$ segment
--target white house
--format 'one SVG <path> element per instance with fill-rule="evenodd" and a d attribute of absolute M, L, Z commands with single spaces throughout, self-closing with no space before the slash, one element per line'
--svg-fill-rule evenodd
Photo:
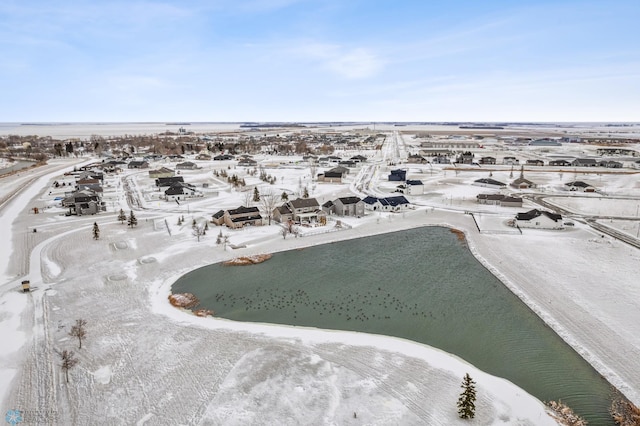
<path fill-rule="evenodd" d="M 542 210 L 534 209 L 524 213 L 518 213 L 515 218 L 514 225 L 521 228 L 553 229 L 563 229 L 564 227 L 561 215 Z"/>

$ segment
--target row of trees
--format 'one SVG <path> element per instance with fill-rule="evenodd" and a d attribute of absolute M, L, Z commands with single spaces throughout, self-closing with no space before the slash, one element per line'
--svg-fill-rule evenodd
<path fill-rule="evenodd" d="M 129 227 L 137 226 L 137 219 L 133 211 L 130 211 L 130 215 L 127 217 L 123 210 L 121 208 L 117 218 L 122 224 L 126 220 Z M 92 229 L 93 239 L 98 240 L 100 236 L 100 229 L 98 224 L 95 221 Z"/>
<path fill-rule="evenodd" d="M 73 351 L 65 349 L 61 351 L 56 351 L 60 358 L 61 362 L 60 366 L 65 374 L 65 378 L 67 383 L 69 382 L 69 371 L 80 362 Z M 82 348 L 82 342 L 85 338 L 87 334 L 86 327 L 87 321 L 83 319 L 77 319 L 68 334 L 70 336 L 78 339 L 79 349 L 80 351 Z"/>

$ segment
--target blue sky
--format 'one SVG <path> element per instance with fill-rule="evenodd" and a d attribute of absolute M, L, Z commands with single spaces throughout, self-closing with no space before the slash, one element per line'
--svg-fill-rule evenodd
<path fill-rule="evenodd" d="M 302 0 L 60 1 L 3 0 L 0 4 L 0 121 L 477 121 L 640 121 L 640 1 L 470 1 Z"/>

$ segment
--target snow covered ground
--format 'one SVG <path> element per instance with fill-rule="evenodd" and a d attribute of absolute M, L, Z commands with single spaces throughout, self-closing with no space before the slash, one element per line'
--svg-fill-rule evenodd
<path fill-rule="evenodd" d="M 563 231 L 525 230 L 523 234 L 500 234 L 494 231 L 511 230 L 503 222 L 522 209 L 477 205 L 475 195 L 486 190 L 468 184 L 486 171 L 454 171 L 440 169 L 415 170 L 412 177 L 429 181 L 424 195 L 414 197 L 417 208 L 401 214 L 379 213 L 343 220 L 353 228 L 335 232 L 283 239 L 276 225 L 236 231 L 224 230 L 237 250 L 225 249 L 215 244 L 216 227 L 198 242 L 191 232 L 191 218 L 208 217 L 219 209 L 243 205 L 244 195 L 212 177 L 210 168 L 184 173 L 186 181 L 211 182 L 209 196 L 179 205 L 156 199 L 143 173 L 129 176 L 145 209 L 137 212 L 139 227 L 130 229 L 116 220 L 115 211 L 126 206 L 121 177 L 108 180 L 105 193 L 111 212 L 89 217 L 64 217 L 52 201 L 51 181 L 60 177 L 60 170 L 47 174 L 1 208 L 2 236 L 12 235 L 11 244 L 4 244 L 1 255 L 0 332 L 5 344 L 0 352 L 0 399 L 5 409 L 43 410 L 55 417 L 59 424 L 443 424 L 465 424 L 456 415 L 455 403 L 466 371 L 478 382 L 478 424 L 555 424 L 540 401 L 505 380 L 484 373 L 456 357 L 425 345 L 390 337 L 263 324 L 237 323 L 220 319 L 196 317 L 168 305 L 169 288 L 176 278 L 195 268 L 238 256 L 279 251 L 427 225 L 448 225 L 464 230 L 474 254 L 607 378 L 637 404 L 640 400 L 640 288 L 637 284 L 638 251 L 592 231 L 583 223 Z M 343 185 L 312 184 L 307 168 L 271 168 L 276 185 L 259 184 L 260 192 L 270 189 L 295 193 L 305 184 L 320 202 L 348 193 L 354 174 Z M 66 385 L 55 350 L 73 349 L 81 362 L 70 373 L 70 383 Z M 67 332 L 77 318 L 87 319 L 88 336 L 81 351 Z M 22 176 L 3 179 L 0 195 L 26 184 Z M 27 275 L 36 290 L 30 294 L 19 294 L 19 282 Z M 541 172 L 539 179 L 552 188 L 561 177 Z M 485 233 L 479 233 L 467 211 L 481 211 L 478 222 Z M 94 221 L 100 225 L 101 239 L 93 241 L 90 228 Z M 32 205 L 51 206 L 38 216 L 28 212 Z M 377 191 L 392 191 L 388 183 L 378 182 Z M 185 224 L 177 225 L 179 216 L 187 217 Z"/>

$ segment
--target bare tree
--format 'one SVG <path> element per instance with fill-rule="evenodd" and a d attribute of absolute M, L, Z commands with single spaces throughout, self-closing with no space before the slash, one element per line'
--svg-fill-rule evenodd
<path fill-rule="evenodd" d="M 66 382 L 69 383 L 69 378 L 68 374 L 69 370 L 78 364 L 79 360 L 74 357 L 74 351 L 63 350 L 62 352 L 56 351 L 61 359 L 61 365 L 60 365 L 62 369 L 65 373 Z"/>
<path fill-rule="evenodd" d="M 271 191 L 269 191 L 263 194 L 262 194 L 260 199 L 260 203 L 262 207 L 265 211 L 265 215 L 267 216 L 268 220 L 268 225 L 271 225 L 271 221 L 273 216 L 273 212 L 276 207 L 277 202 L 280 197 L 279 197 Z"/>
<path fill-rule="evenodd" d="M 197 236 L 198 243 L 200 241 L 200 237 L 204 235 L 206 235 L 206 231 L 208 228 L 206 221 L 204 224 L 200 223 L 197 223 L 196 219 L 193 219 L 192 228 L 193 232 L 193 236 Z"/>
<path fill-rule="evenodd" d="M 316 177 L 317 168 L 317 164 L 315 160 L 314 159 L 310 159 L 309 168 L 311 176 L 311 181 L 313 182 Z"/>
<path fill-rule="evenodd" d="M 245 191 L 244 194 L 244 206 L 246 207 L 250 207 L 252 203 L 253 197 L 253 193 L 250 191 Z"/>
<path fill-rule="evenodd" d="M 83 319 L 77 319 L 75 325 L 72 326 L 69 335 L 78 339 L 79 343 L 79 349 L 83 348 L 82 347 L 82 341 L 86 336 L 86 328 L 87 321 Z"/>

